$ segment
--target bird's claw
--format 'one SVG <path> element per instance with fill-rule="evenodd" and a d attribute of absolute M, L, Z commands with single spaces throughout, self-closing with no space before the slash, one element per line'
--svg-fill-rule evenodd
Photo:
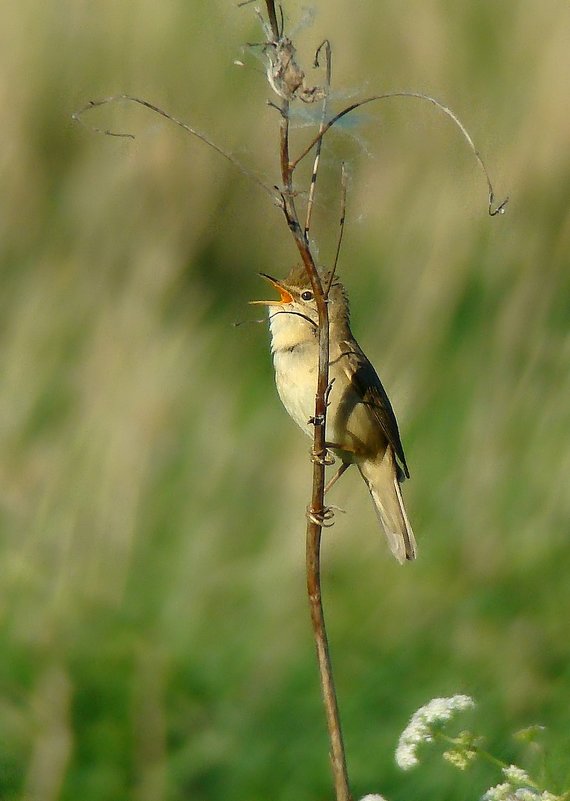
<path fill-rule="evenodd" d="M 332 388 L 335 381 L 335 380 L 334 376 L 329 382 L 325 391 L 324 397 L 325 403 L 327 407 L 330 405 L 329 399 Z"/>
<path fill-rule="evenodd" d="M 324 452 L 319 452 L 311 451 L 311 460 L 312 462 L 326 466 L 329 466 L 335 463 L 335 459 L 326 448 Z"/>
<path fill-rule="evenodd" d="M 332 507 L 325 507 L 322 512 L 313 511 L 309 505 L 306 511 L 307 518 L 316 525 L 323 527 L 330 527 L 334 525 L 334 512 Z"/>

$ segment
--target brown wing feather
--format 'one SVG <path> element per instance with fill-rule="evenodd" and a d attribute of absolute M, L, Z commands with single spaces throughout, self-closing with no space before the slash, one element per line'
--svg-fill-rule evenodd
<path fill-rule="evenodd" d="M 386 392 L 374 368 L 356 342 L 344 342 L 343 354 L 349 361 L 349 374 L 356 392 L 369 407 L 372 411 L 400 462 L 405 476 L 410 477 L 401 440 L 396 417 Z"/>

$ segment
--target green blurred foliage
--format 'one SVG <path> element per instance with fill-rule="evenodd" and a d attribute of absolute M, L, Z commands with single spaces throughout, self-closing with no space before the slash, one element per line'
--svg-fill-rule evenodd
<path fill-rule="evenodd" d="M 89 99 L 126 91 L 152 100 L 209 135 L 271 184 L 277 179 L 277 114 L 264 103 L 270 95 L 254 53 L 240 47 L 261 37 L 252 7 L 227 2 L 26 0 L 0 8 L 0 173 L 1 322 L 0 799 L 37 801 L 322 800 L 331 798 L 326 738 L 304 592 L 304 510 L 309 491 L 309 445 L 281 408 L 275 392 L 264 326 L 232 324 L 258 316 L 246 301 L 265 292 L 255 272 L 285 273 L 296 255 L 283 220 L 266 195 L 205 146 L 157 116 L 118 104 L 85 120 L 137 134 L 135 141 L 98 136 L 71 122 L 71 115 Z M 418 563 L 401 568 L 389 557 L 362 482 L 349 473 L 333 494 L 345 511 L 324 541 L 325 602 L 355 796 L 378 790 L 394 801 L 414 798 L 473 799 L 497 777 L 479 768 L 463 777 L 437 760 L 406 776 L 392 762 L 397 737 L 413 710 L 432 696 L 468 692 L 480 700 L 477 727 L 507 762 L 521 753 L 509 734 L 527 724 L 545 724 L 555 783 L 568 781 L 569 615 L 570 425 L 570 113 L 568 98 L 570 10 L 566 0 L 458 3 L 441 0 L 328 2 L 296 34 L 303 64 L 326 35 L 333 42 L 335 109 L 351 97 L 395 89 L 425 90 L 455 108 L 486 158 L 498 192 L 513 196 L 505 217 L 487 218 L 485 183 L 457 130 L 431 107 L 407 99 L 367 108 L 327 140 L 314 231 L 323 263 L 335 252 L 340 158 L 348 159 L 350 174 L 347 227 L 340 270 L 351 294 L 355 334 L 379 370 L 399 415 L 412 476 L 404 491 L 420 547 Z M 301 2 L 284 3 L 291 27 L 302 17 Z M 299 117 L 293 142 L 307 141 L 306 121 Z"/>

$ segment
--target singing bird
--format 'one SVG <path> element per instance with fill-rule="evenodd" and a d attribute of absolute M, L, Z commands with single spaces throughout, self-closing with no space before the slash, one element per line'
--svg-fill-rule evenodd
<path fill-rule="evenodd" d="M 342 283 L 334 276 L 328 296 L 329 330 L 329 379 L 332 383 L 328 400 L 325 437 L 327 446 L 341 462 L 339 471 L 328 487 L 352 464 L 356 464 L 370 492 L 379 521 L 386 535 L 391 551 L 400 563 L 416 558 L 416 545 L 414 535 L 405 510 L 400 485 L 409 474 L 395 415 L 387 395 L 377 374 L 355 339 L 350 328 L 348 299 Z M 260 273 L 279 292 L 279 300 L 259 300 L 251 303 L 268 306 L 271 345 L 277 390 L 285 409 L 304 432 L 312 438 L 318 368 L 318 313 L 313 291 L 304 267 L 294 267 L 284 281 Z M 320 276 L 324 287 L 328 285 L 330 273 Z"/>

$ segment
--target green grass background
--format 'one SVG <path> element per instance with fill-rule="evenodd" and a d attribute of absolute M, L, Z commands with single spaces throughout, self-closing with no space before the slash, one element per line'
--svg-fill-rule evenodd
<path fill-rule="evenodd" d="M 271 184 L 277 182 L 277 117 L 256 56 L 239 48 L 262 37 L 251 6 L 238 9 L 230 1 L 23 0 L 0 7 L 0 256 L 0 433 L 0 800 L 5 801 L 324 801 L 332 796 L 325 731 L 304 591 L 304 510 L 310 490 L 309 444 L 286 416 L 275 393 L 265 326 L 232 324 L 259 316 L 246 302 L 265 294 L 256 271 L 283 275 L 297 257 L 283 220 L 266 196 L 203 144 L 150 113 L 118 105 L 92 115 L 92 123 L 138 134 L 135 141 L 98 136 L 72 123 L 70 115 L 88 100 L 125 91 L 150 99 L 208 134 Z M 352 299 L 354 331 L 385 382 L 399 417 L 412 477 L 404 492 L 420 546 L 418 562 L 402 568 L 389 556 L 360 477 L 348 474 L 333 494 L 345 511 L 323 541 L 325 600 L 354 793 L 381 792 L 390 799 L 474 799 L 499 776 L 486 767 L 460 775 L 433 754 L 419 770 L 403 775 L 392 762 L 397 737 L 413 710 L 433 696 L 467 692 L 480 702 L 466 723 L 488 735 L 488 745 L 509 763 L 522 756 L 510 733 L 527 723 L 545 724 L 551 787 L 570 785 L 569 729 L 570 311 L 570 111 L 568 97 L 570 10 L 567 1 L 323 0 L 296 38 L 304 65 L 325 35 L 333 42 L 336 101 L 394 89 L 425 90 L 455 108 L 486 158 L 499 193 L 513 196 L 505 217 L 487 218 L 485 183 L 457 130 L 430 106 L 404 99 L 369 108 L 327 140 L 314 233 L 321 262 L 331 263 L 338 220 L 338 162 L 346 157 L 350 172 L 347 227 L 340 269 Z M 302 17 L 301 3 L 284 2 L 291 26 Z M 309 136 L 299 116 L 294 142 Z"/>

